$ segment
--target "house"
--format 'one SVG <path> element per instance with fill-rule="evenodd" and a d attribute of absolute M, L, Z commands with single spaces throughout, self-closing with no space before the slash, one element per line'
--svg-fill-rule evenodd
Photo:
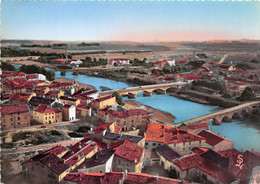
<path fill-rule="evenodd" d="M 160 146 L 156 148 L 154 148 L 155 151 L 158 156 L 159 156 L 160 160 L 160 165 L 162 165 L 166 171 L 167 169 L 168 171 L 172 169 L 173 162 L 182 156 L 180 156 L 180 155 L 169 147 L 165 145 L 161 145 L 163 146 Z"/>
<path fill-rule="evenodd" d="M 233 70 L 233 66 L 229 65 L 225 65 L 224 64 L 220 65 L 218 69 L 219 69 L 219 72 L 228 72 Z"/>
<path fill-rule="evenodd" d="M 94 90 L 89 90 L 85 92 L 86 91 L 80 90 L 75 93 L 73 95 L 74 98 L 78 98 L 79 99 L 81 104 L 88 104 L 93 100 L 98 98 L 98 92 Z"/>
<path fill-rule="evenodd" d="M 162 145 L 167 145 L 175 151 L 181 155 L 184 155 L 190 152 L 193 147 L 201 146 L 205 145 L 205 138 L 187 131 L 182 129 L 165 126 L 161 124 L 151 123 L 147 123 L 146 133 L 145 140 L 146 144 L 145 147 L 147 149 L 155 148 Z"/>
<path fill-rule="evenodd" d="M 175 170 L 176 174 L 177 174 L 178 178 L 183 179 L 192 179 L 197 173 L 195 168 L 199 165 L 205 160 L 197 154 L 191 154 L 180 158 L 177 160 L 173 162 L 172 167 L 171 169 Z"/>
<path fill-rule="evenodd" d="M 44 97 L 46 93 L 47 94 L 50 90 L 51 89 L 45 86 L 35 86 L 34 91 L 35 92 L 37 97 Z"/>
<path fill-rule="evenodd" d="M 32 119 L 42 124 L 52 124 L 62 120 L 62 117 L 61 110 L 57 108 L 50 108 L 46 106 L 38 106 L 33 112 Z M 55 118 L 57 117 L 58 119 Z"/>
<path fill-rule="evenodd" d="M 64 105 L 62 111 L 63 120 L 67 121 L 71 121 L 76 119 L 76 107 L 73 105 Z"/>
<path fill-rule="evenodd" d="M 90 158 L 84 161 L 77 169 L 78 172 L 81 173 L 104 173 L 111 172 L 112 170 L 112 164 L 115 150 L 111 149 L 104 149 L 106 150 L 102 150 L 96 153 Z"/>
<path fill-rule="evenodd" d="M 114 155 L 112 170 L 115 171 L 120 172 L 127 170 L 127 172 L 133 172 L 140 173 L 142 168 L 143 160 L 144 149 L 126 140 L 122 141 L 120 141 L 115 143 L 109 146 L 114 150 L 115 150 Z"/>
<path fill-rule="evenodd" d="M 28 74 L 27 73 L 26 78 L 28 81 L 33 80 L 38 80 L 37 75 L 35 74 Z"/>
<path fill-rule="evenodd" d="M 157 153 L 156 153 L 154 149 L 145 149 L 144 152 L 143 164 L 144 168 L 146 166 L 152 166 L 158 164 L 156 165 L 160 164 L 160 158 Z"/>
<path fill-rule="evenodd" d="M 91 116 L 91 110 L 90 106 L 81 104 L 79 104 L 76 108 L 76 113 L 77 115 L 85 117 L 86 116 Z"/>
<path fill-rule="evenodd" d="M 114 133 L 106 132 L 104 136 L 103 137 L 103 142 L 107 144 L 108 145 L 112 144 L 119 141 L 126 140 L 127 140 L 133 143 L 138 146 L 143 147 L 144 147 L 145 143 L 145 140 L 143 136 L 133 135 L 129 135 L 125 134 L 121 135 L 120 134 L 116 132 Z"/>
<path fill-rule="evenodd" d="M 61 96 L 60 99 L 61 103 L 68 105 L 72 105 L 76 106 L 80 104 L 80 100 L 78 99 L 73 98 L 64 96 Z"/>
<path fill-rule="evenodd" d="M 203 130 L 209 130 L 208 124 L 206 123 L 199 123 L 201 124 L 188 125 L 184 127 L 180 127 L 185 130 L 186 130 L 195 134 L 197 134 Z"/>
<path fill-rule="evenodd" d="M 51 99 L 39 97 L 32 97 L 29 102 L 29 104 L 33 105 L 31 106 L 36 106 L 36 107 L 41 105 L 48 106 L 52 106 L 56 101 L 55 99 Z"/>
<path fill-rule="evenodd" d="M 208 145 L 212 149 L 217 152 L 219 151 L 223 151 L 231 149 L 235 148 L 234 147 L 234 143 L 231 141 L 218 135 L 214 133 L 209 131 L 203 130 L 198 135 L 205 138 L 206 140 L 206 145 Z"/>
<path fill-rule="evenodd" d="M 109 122 L 116 122 L 116 125 L 122 128 L 122 131 L 128 131 L 134 129 L 132 128 L 137 129 L 141 127 L 142 122 L 146 122 L 145 118 L 147 117 L 151 118 L 152 115 L 150 111 L 147 111 L 142 109 L 138 109 L 120 110 L 122 111 L 107 109 L 109 108 L 105 108 L 97 111 L 97 118 L 102 121 Z"/>
<path fill-rule="evenodd" d="M 175 66 L 175 60 L 170 59 L 167 59 L 163 60 L 155 61 L 154 64 L 155 67 L 163 68 L 167 65 L 171 67 L 171 66 Z"/>
<path fill-rule="evenodd" d="M 1 106 L 1 127 L 4 129 L 12 128 L 16 128 L 30 126 L 30 113 L 29 109 L 27 105 L 3 105 L 5 106 Z"/>
<path fill-rule="evenodd" d="M 96 99 L 91 102 L 91 108 L 96 109 L 103 109 L 107 107 L 107 106 L 111 106 L 116 105 L 116 98 L 112 96 L 108 96 L 104 97 L 101 98 L 97 99 Z"/>
<path fill-rule="evenodd" d="M 169 178 L 167 177 L 156 176 L 143 173 L 125 172 L 110 172 L 105 174 L 97 173 L 71 173 L 67 175 L 64 179 L 65 183 L 63 184 L 78 184 L 79 181 L 83 183 L 97 183 L 101 184 L 120 183 L 130 183 L 134 184 L 138 183 L 142 184 L 146 183 L 159 184 L 178 184 L 182 183 L 184 184 L 189 183 L 189 182 L 181 180 Z"/>
<path fill-rule="evenodd" d="M 32 90 L 33 86 L 33 85 L 32 81 L 26 81 L 26 79 L 24 78 L 15 78 L 12 80 L 7 80 L 3 81 L 2 86 L 3 84 L 2 88 L 2 92 L 5 93 L 23 93 L 30 92 Z"/>
<path fill-rule="evenodd" d="M 45 97 L 51 99 L 56 99 L 54 98 L 58 99 L 62 96 L 64 96 L 64 91 L 58 90 L 60 91 L 51 90 L 49 91 L 45 94 Z"/>
<path fill-rule="evenodd" d="M 196 73 L 190 72 L 192 73 L 187 73 L 177 74 L 176 76 L 176 80 L 180 81 L 181 82 L 186 82 L 190 83 L 194 80 L 203 79 L 203 77 L 199 75 L 194 74 Z"/>
<path fill-rule="evenodd" d="M 66 152 L 67 154 L 67 148 L 62 146 L 58 146 L 51 149 L 37 155 L 26 161 L 21 164 L 22 165 L 23 175 L 28 183 L 40 183 L 44 184 L 55 183 L 60 183 L 63 178 L 68 174 L 70 170 L 70 166 L 62 159 L 61 158 Z"/>
<path fill-rule="evenodd" d="M 120 58 L 122 59 L 119 58 L 117 59 L 111 59 L 109 62 L 110 65 L 114 65 L 114 63 L 117 63 L 119 65 L 129 65 L 131 60 L 129 59 L 124 59 Z"/>
<path fill-rule="evenodd" d="M 116 126 L 114 122 L 109 122 L 111 123 L 103 123 L 99 125 L 96 129 L 85 134 L 84 135 L 85 138 L 94 138 L 100 141 L 103 141 L 103 136 L 107 133 L 116 133 L 120 132 L 121 128 L 117 126 Z"/>
<path fill-rule="evenodd" d="M 10 99 L 10 103 L 14 105 L 27 105 L 32 97 L 37 95 L 35 93 L 29 94 L 31 93 L 21 93 L 19 94 L 14 94 Z"/>

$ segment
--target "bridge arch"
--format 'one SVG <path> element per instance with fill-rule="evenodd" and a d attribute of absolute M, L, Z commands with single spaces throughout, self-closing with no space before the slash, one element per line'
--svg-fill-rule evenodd
<path fill-rule="evenodd" d="M 166 93 L 171 93 L 171 91 L 176 91 L 177 88 L 175 87 L 170 87 L 165 89 Z"/>
<path fill-rule="evenodd" d="M 154 92 L 158 94 L 166 94 L 166 90 L 159 88 L 155 89 L 151 92 Z"/>

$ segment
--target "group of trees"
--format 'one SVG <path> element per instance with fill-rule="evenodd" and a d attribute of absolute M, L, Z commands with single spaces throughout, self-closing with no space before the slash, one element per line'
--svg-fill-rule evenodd
<path fill-rule="evenodd" d="M 52 46 L 50 45 L 46 45 L 32 44 L 21 44 L 21 47 L 36 47 L 45 48 L 49 48 Z"/>
<path fill-rule="evenodd" d="M 238 96 L 238 100 L 242 101 L 246 101 L 255 100 L 256 99 L 256 95 L 254 91 L 253 92 L 252 88 L 248 87 L 247 86 L 241 94 L 239 98 Z"/>
<path fill-rule="evenodd" d="M 20 67 L 20 71 L 25 73 L 28 74 L 32 74 L 37 73 L 45 75 L 47 80 L 51 81 L 55 80 L 55 73 L 53 71 L 49 71 L 47 70 L 43 67 L 42 67 L 35 65 L 23 65 Z"/>
<path fill-rule="evenodd" d="M 115 92 L 111 95 L 114 97 L 116 97 L 116 102 L 120 105 L 124 105 L 124 102 L 121 95 L 117 92 Z"/>
<path fill-rule="evenodd" d="M 1 67 L 2 71 L 16 71 L 16 69 L 14 65 L 4 62 L 1 62 L 0 69 Z"/>
<path fill-rule="evenodd" d="M 105 66 L 107 64 L 108 60 L 109 59 L 99 58 L 98 60 L 95 58 L 92 59 L 91 57 L 86 57 L 86 59 L 81 61 L 84 62 L 79 66 L 82 67 L 88 67 L 101 66 Z"/>
<path fill-rule="evenodd" d="M 169 67 L 171 66 L 166 66 L 163 68 L 163 72 L 166 73 L 180 73 L 189 72 L 193 69 L 192 68 L 200 67 L 206 62 L 199 60 L 194 60 L 196 61 L 191 61 L 185 65 L 180 65 Z"/>
<path fill-rule="evenodd" d="M 201 86 L 209 88 L 213 90 L 220 91 L 221 93 L 225 93 L 226 92 L 226 88 L 225 84 L 222 83 L 216 80 L 211 80 L 202 79 L 198 80 L 195 80 L 191 83 L 196 86 Z"/>
<path fill-rule="evenodd" d="M 238 63 L 238 65 L 237 63 L 235 67 L 239 69 L 245 70 L 249 69 L 253 69 L 251 66 L 245 63 Z"/>

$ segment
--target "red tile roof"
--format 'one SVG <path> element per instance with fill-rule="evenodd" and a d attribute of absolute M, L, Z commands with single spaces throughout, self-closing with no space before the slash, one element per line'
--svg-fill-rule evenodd
<path fill-rule="evenodd" d="M 160 146 L 154 149 L 154 150 L 166 159 L 171 162 L 175 159 L 182 157 L 176 152 L 169 147 L 165 145 L 161 146 Z"/>
<path fill-rule="evenodd" d="M 57 94 L 61 91 L 50 91 L 44 95 L 48 95 L 46 96 L 53 94 Z"/>
<path fill-rule="evenodd" d="M 206 123 L 199 123 L 201 124 L 192 125 L 188 125 L 187 128 L 192 130 L 199 129 L 208 128 L 208 124 Z"/>
<path fill-rule="evenodd" d="M 18 73 L 14 73 L 13 76 L 25 76 L 25 74 L 21 72 L 16 72 Z"/>
<path fill-rule="evenodd" d="M 230 140 L 226 139 L 225 138 L 218 135 L 214 133 L 209 131 L 204 130 L 202 131 L 197 135 L 204 137 L 206 139 L 206 143 L 212 146 L 214 146 L 221 142 L 222 141 L 227 141 L 231 142 Z"/>
<path fill-rule="evenodd" d="M 197 154 L 193 154 L 188 156 L 183 157 L 180 159 L 174 162 L 175 165 L 182 171 L 188 170 L 189 169 L 194 168 L 202 163 L 204 159 L 202 158 Z"/>
<path fill-rule="evenodd" d="M 91 108 L 87 105 L 79 104 L 78 106 L 77 104 L 77 108 L 84 109 L 89 109 Z"/>
<path fill-rule="evenodd" d="M 205 159 L 204 158 L 203 162 L 196 166 L 197 169 L 204 173 L 208 175 L 225 184 L 229 184 L 235 181 L 236 179 L 234 175 L 223 168 L 220 167 Z"/>
<path fill-rule="evenodd" d="M 236 69 L 234 70 L 233 71 L 233 72 L 238 73 L 244 74 L 248 74 L 250 73 L 246 71 L 241 69 Z"/>
<path fill-rule="evenodd" d="M 183 142 L 188 142 L 195 141 L 204 140 L 206 139 L 200 136 L 189 132 L 185 130 L 180 129 L 162 125 L 163 124 L 158 124 L 148 123 L 147 125 L 146 136 L 145 141 L 157 142 L 161 142 L 165 144 L 173 144 Z"/>
<path fill-rule="evenodd" d="M 105 123 L 100 124 L 95 130 L 92 131 L 96 134 L 98 134 L 102 132 L 106 129 L 112 124 L 113 124 L 113 122 L 107 123 L 103 122 Z"/>
<path fill-rule="evenodd" d="M 188 74 L 178 74 L 186 80 L 192 80 L 203 79 L 203 77 L 195 74 L 195 73 L 192 72 Z"/>
<path fill-rule="evenodd" d="M 16 94 L 11 97 L 10 99 L 13 100 L 27 99 L 32 95 L 29 93 L 19 93 L 21 94 Z"/>
<path fill-rule="evenodd" d="M 219 68 L 224 70 L 228 70 L 231 66 L 227 65 L 220 65 Z"/>
<path fill-rule="evenodd" d="M 29 112 L 29 109 L 27 105 L 4 105 L 6 106 L 1 106 L 1 114 L 9 114 L 18 113 L 25 112 Z"/>
<path fill-rule="evenodd" d="M 121 111 L 114 111 L 107 109 L 105 109 L 105 113 L 108 114 L 108 113 L 112 116 L 118 118 L 126 118 L 132 116 L 145 115 L 147 115 L 152 114 L 150 112 L 145 110 L 139 109 L 131 109 L 120 112 Z"/>
<path fill-rule="evenodd" d="M 34 74 L 27 74 L 26 77 L 28 79 L 36 79 L 38 77 Z"/>
<path fill-rule="evenodd" d="M 112 96 L 105 96 L 107 97 L 103 97 L 98 99 L 93 100 L 93 102 L 101 102 L 107 100 L 111 98 L 116 98 Z"/>
<path fill-rule="evenodd" d="M 103 184 L 111 184 L 118 183 L 123 177 L 123 172 L 112 172 L 103 174 L 99 173 L 68 173 L 64 179 L 65 181 L 76 182 L 81 184 L 85 183 L 96 184 L 96 183 Z M 128 172 L 123 180 L 128 183 L 142 184 L 146 183 L 157 184 L 173 184 L 188 183 L 190 183 L 182 180 L 172 179 L 171 178 L 158 176 L 158 178 L 157 178 L 153 175 L 146 174 L 142 173 L 132 173 Z"/>
<path fill-rule="evenodd" d="M 62 173 L 70 167 L 66 164 L 65 164 L 63 160 L 56 156 L 59 154 L 67 150 L 68 149 L 62 146 L 58 146 L 54 148 L 53 148 L 35 156 L 28 160 L 23 163 L 22 164 L 22 165 L 27 164 L 29 163 L 38 161 L 45 165 L 54 171 L 58 175 Z"/>
<path fill-rule="evenodd" d="M 116 150 L 114 154 L 117 156 L 125 159 L 132 162 L 133 161 L 135 161 L 135 163 L 139 163 L 140 160 L 143 152 L 144 151 L 143 148 L 140 147 L 135 145 L 135 144 L 127 140 L 123 140 L 125 141 L 120 141 L 110 145 L 110 148 L 114 148 L 112 149 Z"/>
<path fill-rule="evenodd" d="M 213 62 L 210 62 L 206 64 L 212 65 L 216 65 L 217 64 Z"/>
<path fill-rule="evenodd" d="M 164 63 L 168 61 L 174 61 L 171 59 L 167 59 L 163 60 L 155 61 L 154 64 Z"/>
<path fill-rule="evenodd" d="M 57 108 L 50 108 L 46 106 L 39 106 L 33 111 L 40 113 L 46 114 L 47 113 L 57 113 L 62 112 Z"/>
<path fill-rule="evenodd" d="M 194 147 L 196 148 L 192 148 L 191 151 L 199 155 L 203 154 L 204 153 L 209 150 L 209 148 L 201 147 Z"/>

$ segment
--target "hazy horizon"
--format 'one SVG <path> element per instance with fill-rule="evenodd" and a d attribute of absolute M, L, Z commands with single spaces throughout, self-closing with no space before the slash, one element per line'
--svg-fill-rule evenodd
<path fill-rule="evenodd" d="M 84 1 L 35 1 L 2 1 L 1 5 L 2 7 L 2 39 L 37 40 L 74 41 L 84 41 L 91 42 L 95 41 L 106 42 L 110 41 L 121 42 L 139 42 L 143 43 L 158 42 L 198 42 L 217 40 L 260 40 L 260 2 L 242 2 L 196 1 L 189 2 L 183 1 L 178 2 L 176 1 L 154 2 L 146 1 L 115 1 Z"/>

